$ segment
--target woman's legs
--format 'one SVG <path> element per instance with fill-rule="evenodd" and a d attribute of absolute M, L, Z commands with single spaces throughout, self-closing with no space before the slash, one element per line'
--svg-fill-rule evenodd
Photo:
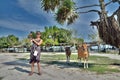
<path fill-rule="evenodd" d="M 31 72 L 34 72 L 34 60 L 31 65 Z"/>
<path fill-rule="evenodd" d="M 30 71 L 29 75 L 32 75 L 34 71 L 34 60 L 31 64 L 31 73 Z"/>
<path fill-rule="evenodd" d="M 40 62 L 37 62 L 38 71 L 39 75 L 41 75 L 40 66 Z"/>

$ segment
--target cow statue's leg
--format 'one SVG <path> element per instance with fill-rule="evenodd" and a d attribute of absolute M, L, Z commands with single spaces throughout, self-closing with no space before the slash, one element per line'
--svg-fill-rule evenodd
<path fill-rule="evenodd" d="M 84 68 L 86 68 L 86 59 L 84 57 Z"/>
<path fill-rule="evenodd" d="M 66 55 L 67 60 L 65 61 L 68 62 L 68 56 Z"/>
<path fill-rule="evenodd" d="M 67 60 L 66 62 L 69 63 L 70 61 L 70 56 L 66 55 L 68 56 L 66 56 Z"/>
<path fill-rule="evenodd" d="M 86 64 L 87 69 L 88 67 L 88 59 L 87 57 Z"/>
<path fill-rule="evenodd" d="M 68 64 L 70 61 L 70 56 L 68 56 Z"/>
<path fill-rule="evenodd" d="M 88 68 L 88 59 L 86 57 L 84 60 L 84 68 Z"/>
<path fill-rule="evenodd" d="M 78 61 L 78 65 L 82 65 L 81 58 L 79 58 Z"/>

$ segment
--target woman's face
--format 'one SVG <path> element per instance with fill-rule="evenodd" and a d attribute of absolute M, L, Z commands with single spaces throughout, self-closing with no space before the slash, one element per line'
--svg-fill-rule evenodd
<path fill-rule="evenodd" d="M 42 35 L 38 34 L 36 36 L 37 38 L 41 38 L 39 37 Z"/>

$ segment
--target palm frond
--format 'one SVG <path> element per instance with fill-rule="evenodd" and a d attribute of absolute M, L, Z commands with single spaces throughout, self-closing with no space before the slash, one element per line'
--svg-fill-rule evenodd
<path fill-rule="evenodd" d="M 43 10 L 49 12 L 50 11 L 54 11 L 56 7 L 57 7 L 61 4 L 59 3 L 63 0 L 42 0 L 41 3 L 42 1 L 42 6 Z"/>

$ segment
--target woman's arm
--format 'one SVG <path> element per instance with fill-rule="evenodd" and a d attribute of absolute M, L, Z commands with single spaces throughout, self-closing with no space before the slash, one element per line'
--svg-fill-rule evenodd
<path fill-rule="evenodd" d="M 40 46 L 42 44 L 43 40 L 41 38 L 40 42 L 35 41 L 35 39 L 32 40 L 36 45 Z"/>

